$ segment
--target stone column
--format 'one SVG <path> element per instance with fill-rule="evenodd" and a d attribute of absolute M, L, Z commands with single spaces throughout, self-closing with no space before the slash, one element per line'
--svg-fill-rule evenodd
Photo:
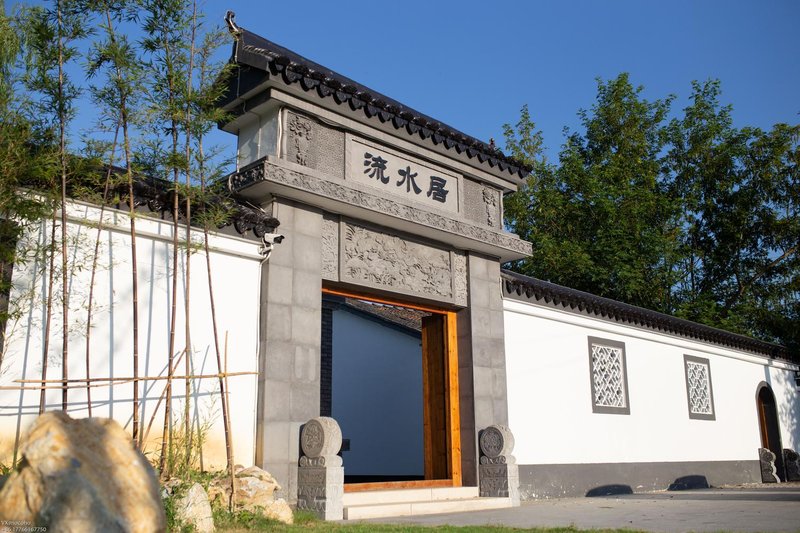
<path fill-rule="evenodd" d="M 281 220 L 280 230 L 286 238 L 274 251 L 262 269 L 261 318 L 258 386 L 256 464 L 271 473 L 283 488 L 277 495 L 292 503 L 296 502 L 300 426 L 320 413 L 321 274 L 322 213 L 317 209 L 276 198 L 272 203 L 273 215 Z"/>
<path fill-rule="evenodd" d="M 479 493 L 481 497 L 507 497 L 511 499 L 514 506 L 520 506 L 519 481 L 518 465 L 515 458 L 511 453 L 514 447 L 514 438 L 509 428 L 503 425 L 492 425 L 483 430 L 480 435 L 479 440 L 481 454 L 479 471 L 480 483 Z"/>
<path fill-rule="evenodd" d="M 298 480 L 298 493 L 297 508 L 315 513 L 322 520 L 343 520 L 343 494 L 344 476 L 341 456 L 337 455 L 341 447 L 342 436 L 339 424 L 331 417 L 317 417 L 307 422 L 303 427 L 300 438 L 300 442 L 303 454 L 299 461 Z"/>
<path fill-rule="evenodd" d="M 460 389 L 462 444 L 462 472 L 464 485 L 477 485 L 478 458 L 477 430 L 495 424 L 508 424 L 508 415 L 503 303 L 500 276 L 500 265 L 497 259 L 469 252 L 468 259 L 468 308 L 458 312 L 459 379 Z"/>

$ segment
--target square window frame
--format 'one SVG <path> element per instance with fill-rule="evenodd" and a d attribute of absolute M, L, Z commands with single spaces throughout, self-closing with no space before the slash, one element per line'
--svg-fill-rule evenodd
<path fill-rule="evenodd" d="M 712 376 L 709 359 L 684 354 L 684 377 L 685 377 L 687 409 L 690 419 L 697 420 L 703 420 L 716 421 L 716 411 L 713 392 Z M 708 390 L 711 407 L 711 414 L 693 413 L 691 407 L 691 393 L 689 381 L 688 363 L 692 363 L 705 365 L 707 369 L 708 379 Z"/>
<path fill-rule="evenodd" d="M 588 336 L 588 343 L 589 373 L 591 392 L 592 412 L 600 414 L 609 414 L 630 415 L 630 397 L 629 393 L 627 364 L 625 344 L 624 342 L 591 336 Z M 613 348 L 617 348 L 621 350 L 622 364 L 622 380 L 625 403 L 625 407 L 601 406 L 596 404 L 596 392 L 594 380 L 594 365 L 592 355 L 592 349 L 594 345 L 608 346 Z"/>

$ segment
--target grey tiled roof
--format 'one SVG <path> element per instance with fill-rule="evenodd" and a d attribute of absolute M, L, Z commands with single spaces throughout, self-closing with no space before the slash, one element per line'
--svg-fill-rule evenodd
<path fill-rule="evenodd" d="M 510 298 L 549 306 L 577 314 L 587 315 L 618 323 L 715 344 L 793 362 L 800 362 L 796 354 L 790 354 L 784 346 L 760 340 L 646 309 L 512 272 L 507 270 L 502 270 L 501 277 L 504 295 Z"/>
<path fill-rule="evenodd" d="M 504 154 L 494 146 L 480 141 L 361 84 L 312 61 L 245 29 L 237 27 L 232 62 L 264 71 L 266 77 L 275 76 L 288 85 L 297 84 L 306 92 L 320 99 L 330 98 L 339 105 L 348 107 L 353 111 L 362 111 L 367 118 L 390 124 L 397 130 L 402 130 L 410 136 L 419 135 L 423 140 L 430 139 L 433 143 L 465 155 L 470 159 L 476 158 L 480 164 L 508 173 L 510 178 L 521 180 L 529 173 L 530 169 L 516 160 Z M 251 80 L 254 87 L 258 81 Z"/>

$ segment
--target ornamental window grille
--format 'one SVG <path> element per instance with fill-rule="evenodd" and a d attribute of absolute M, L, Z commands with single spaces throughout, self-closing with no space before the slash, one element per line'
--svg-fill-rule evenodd
<path fill-rule="evenodd" d="M 691 419 L 711 420 L 715 419 L 713 396 L 713 391 L 711 383 L 710 363 L 707 359 L 684 355 L 684 362 L 686 382 L 688 411 Z"/>
<path fill-rule="evenodd" d="M 594 413 L 630 414 L 628 394 L 626 360 L 624 343 L 589 336 L 589 353 L 591 376 L 592 408 Z"/>

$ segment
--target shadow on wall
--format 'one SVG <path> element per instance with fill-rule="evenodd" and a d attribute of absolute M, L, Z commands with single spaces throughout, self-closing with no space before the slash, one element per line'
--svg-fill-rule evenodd
<path fill-rule="evenodd" d="M 633 494 L 633 490 L 629 485 L 619 484 L 612 484 L 596 487 L 591 489 L 586 493 L 585 497 L 594 497 L 629 494 Z"/>
<path fill-rule="evenodd" d="M 800 453 L 800 390 L 793 371 L 778 371 L 777 375 L 773 376 L 768 365 L 764 367 L 765 380 L 772 392 L 775 402 L 779 424 L 781 449 L 790 449 Z M 783 462 L 783 454 L 776 458 L 776 469 L 781 480 L 785 481 L 786 472 Z"/>
<path fill-rule="evenodd" d="M 673 481 L 667 488 L 668 491 L 676 491 L 698 489 L 708 489 L 710 486 L 706 477 L 702 475 L 689 475 L 687 476 L 683 476 Z"/>
<path fill-rule="evenodd" d="M 790 448 L 797 452 L 800 452 L 800 391 L 797 386 L 793 372 L 783 371 L 780 376 L 782 394 L 776 395 L 776 399 L 780 420 L 786 423 L 785 429 L 786 434 L 782 435 L 783 448 Z M 767 369 L 767 382 L 772 385 Z"/>

